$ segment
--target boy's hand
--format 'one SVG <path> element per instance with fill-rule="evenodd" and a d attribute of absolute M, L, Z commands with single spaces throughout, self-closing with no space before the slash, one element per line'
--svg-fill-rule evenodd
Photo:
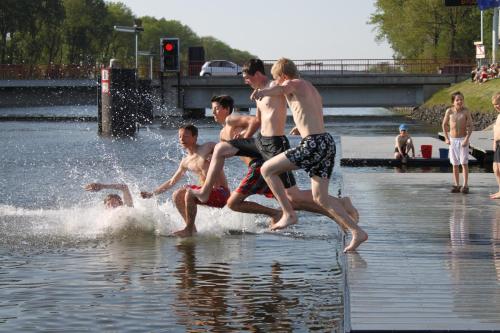
<path fill-rule="evenodd" d="M 144 191 L 140 192 L 140 194 L 143 199 L 147 199 L 153 197 L 153 193 Z"/>
<path fill-rule="evenodd" d="M 87 191 L 96 192 L 101 190 L 102 188 L 101 184 L 97 183 L 90 183 L 86 185 L 85 184 L 84 189 Z"/>
<path fill-rule="evenodd" d="M 251 100 L 259 100 L 263 98 L 262 93 L 259 89 L 255 89 L 252 93 L 250 97 Z"/>
<path fill-rule="evenodd" d="M 296 128 L 298 127 L 294 127 L 289 133 L 289 135 L 299 135 L 300 137 L 300 133 L 298 129 Z"/>
<path fill-rule="evenodd" d="M 464 147 L 468 147 L 469 145 L 469 140 L 468 139 L 463 141 L 461 146 Z"/>

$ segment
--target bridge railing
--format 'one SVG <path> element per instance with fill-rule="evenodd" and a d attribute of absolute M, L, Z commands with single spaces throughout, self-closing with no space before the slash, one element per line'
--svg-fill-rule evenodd
<path fill-rule="evenodd" d="M 380 73 L 395 74 L 463 74 L 470 73 L 475 64 L 470 62 L 445 59 L 440 60 L 428 59 L 406 59 L 402 60 L 392 59 L 318 59 L 312 60 L 294 60 L 299 71 L 304 75 L 337 75 L 374 74 Z M 0 64 L 0 80 L 33 79 L 95 79 L 100 70 L 101 66 L 52 64 L 48 65 Z M 139 77 L 148 78 L 149 67 L 143 66 L 138 68 Z M 181 72 L 181 76 L 199 76 L 198 70 L 189 69 Z M 263 60 L 268 74 L 270 69 L 275 60 Z M 159 63 L 153 70 L 153 79 L 159 79 Z"/>
<path fill-rule="evenodd" d="M 304 75 L 314 75 L 329 74 L 336 75 L 375 74 L 379 73 L 398 74 L 461 74 L 470 73 L 475 64 L 465 61 L 422 59 L 405 59 L 401 60 L 393 59 L 329 59 L 325 60 L 294 60 L 298 70 Z M 264 63 L 269 73 L 274 60 L 266 60 Z"/>

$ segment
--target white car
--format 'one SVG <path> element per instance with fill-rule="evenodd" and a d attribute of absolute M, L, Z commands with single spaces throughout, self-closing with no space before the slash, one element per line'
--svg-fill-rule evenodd
<path fill-rule="evenodd" d="M 199 75 L 204 77 L 211 76 L 229 76 L 240 75 L 242 74 L 242 70 L 241 66 L 229 61 L 225 60 L 214 60 L 210 61 L 206 61 L 202 67 Z"/>

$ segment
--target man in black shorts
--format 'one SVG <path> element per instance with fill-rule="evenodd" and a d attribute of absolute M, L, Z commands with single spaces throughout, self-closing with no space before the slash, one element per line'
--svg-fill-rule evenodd
<path fill-rule="evenodd" d="M 256 109 L 255 123 L 246 130 L 243 139 L 237 139 L 219 143 L 215 146 L 210 165 L 204 185 L 200 190 L 192 190 L 193 194 L 203 203 L 208 199 L 210 187 L 214 180 L 216 175 L 222 171 L 225 159 L 234 156 L 246 156 L 251 158 L 267 160 L 285 151 L 290 148 L 289 142 L 285 135 L 286 116 L 287 105 L 284 96 L 263 97 L 256 101 L 257 111 Z M 305 210 L 321 214 L 335 219 L 334 215 L 314 202 L 311 191 L 303 191 L 299 190 L 292 172 L 287 172 L 279 175 L 286 190 L 286 194 L 295 210 Z M 258 89 L 275 86 L 275 83 L 270 81 L 265 74 L 264 66 L 261 60 L 251 58 L 242 69 L 244 81 L 254 89 Z M 358 213 L 348 197 L 340 199 L 331 196 L 331 200 L 338 201 L 340 205 L 355 222 L 359 219 Z M 256 138 L 250 138 L 257 130 L 260 125 L 260 131 Z"/>

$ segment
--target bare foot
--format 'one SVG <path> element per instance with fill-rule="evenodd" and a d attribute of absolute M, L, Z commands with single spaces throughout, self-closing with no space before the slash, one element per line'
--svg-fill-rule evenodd
<path fill-rule="evenodd" d="M 351 197 L 343 197 L 342 199 L 341 197 L 342 204 L 344 208 L 348 214 L 353 220 L 356 224 L 359 222 L 359 214 L 358 210 L 354 207 L 350 198 Z"/>
<path fill-rule="evenodd" d="M 188 189 L 188 191 L 198 199 L 201 203 L 205 203 L 208 201 L 210 194 L 210 192 L 209 192 L 206 194 L 202 193 L 201 190 Z"/>
<path fill-rule="evenodd" d="M 368 234 L 362 230 L 360 229 L 352 232 L 352 239 L 349 245 L 344 249 L 344 253 L 352 251 L 355 251 L 359 245 L 368 239 Z"/>
<path fill-rule="evenodd" d="M 283 211 L 277 210 L 274 212 L 276 213 L 269 217 L 271 217 L 271 228 L 276 224 L 277 224 L 280 219 L 282 216 L 282 212 Z"/>
<path fill-rule="evenodd" d="M 186 229 L 179 230 L 173 233 L 174 236 L 185 238 L 186 237 L 192 237 L 193 235 L 193 231 L 190 230 L 185 228 Z"/>
<path fill-rule="evenodd" d="M 279 221 L 273 225 L 271 227 L 272 232 L 273 231 L 285 228 L 291 225 L 296 224 L 298 220 L 296 216 L 284 215 L 283 213 L 283 215 Z"/>
<path fill-rule="evenodd" d="M 498 192 L 490 195 L 491 200 L 492 199 L 500 199 L 500 191 Z"/>

